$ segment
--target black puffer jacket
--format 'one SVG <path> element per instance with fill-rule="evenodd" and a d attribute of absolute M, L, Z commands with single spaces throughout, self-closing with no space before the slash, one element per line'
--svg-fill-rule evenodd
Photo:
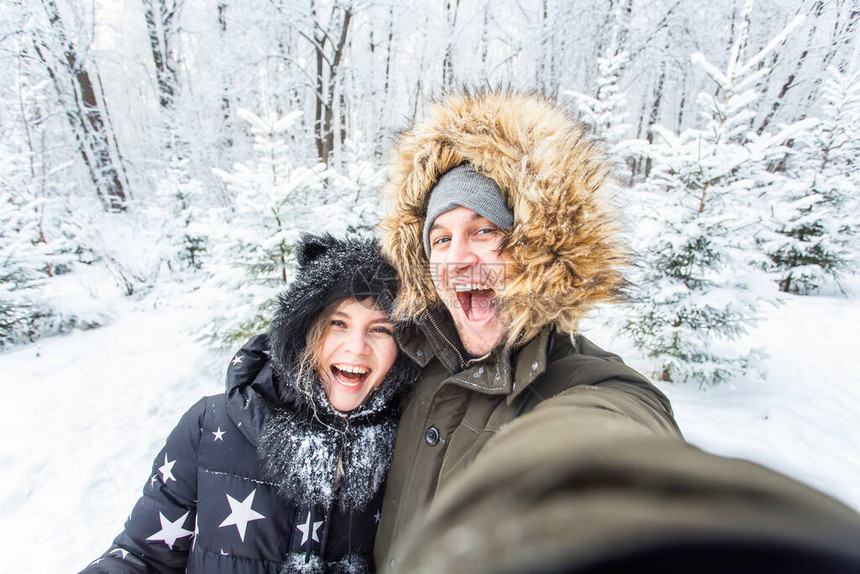
<path fill-rule="evenodd" d="M 83 572 L 197 572 L 202 573 L 373 572 L 372 553 L 384 479 L 391 456 L 399 412 L 394 405 L 407 384 L 415 378 L 416 367 L 401 354 L 381 385 L 361 406 L 344 417 L 332 410 L 318 381 L 310 381 L 311 397 L 297 390 L 295 373 L 298 354 L 302 352 L 310 320 L 327 304 L 344 297 L 373 297 L 388 310 L 396 286 L 392 269 L 380 261 L 375 243 L 342 241 L 328 237 L 306 238 L 299 251 L 300 275 L 281 300 L 269 335 L 254 336 L 233 358 L 228 369 L 226 394 L 203 398 L 186 412 L 158 455 L 143 493 L 113 546 Z"/>

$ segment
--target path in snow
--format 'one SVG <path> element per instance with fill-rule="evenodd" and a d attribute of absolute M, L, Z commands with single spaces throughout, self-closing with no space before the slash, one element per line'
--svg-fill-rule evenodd
<path fill-rule="evenodd" d="M 0 423 L 3 445 L 0 454 L 0 488 L 3 512 L 0 518 L 0 543 L 6 572 L 77 572 L 104 551 L 121 528 L 151 470 L 152 459 L 183 412 L 202 396 L 222 391 L 221 364 L 225 360 L 209 355 L 183 331 L 197 318 L 194 311 L 178 309 L 156 309 L 126 314 L 115 323 L 104 328 L 45 339 L 39 343 L 0 355 L 6 398 Z"/>

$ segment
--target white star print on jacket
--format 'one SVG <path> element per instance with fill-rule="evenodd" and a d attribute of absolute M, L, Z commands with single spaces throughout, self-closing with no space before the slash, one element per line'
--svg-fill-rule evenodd
<path fill-rule="evenodd" d="M 244 542 L 246 529 L 249 522 L 266 518 L 265 516 L 252 509 L 254 497 L 256 493 L 256 488 L 241 502 L 239 502 L 228 494 L 226 496 L 230 506 L 231 512 L 223 522 L 218 527 L 224 527 L 234 525 L 237 527 L 241 541 Z"/>
<path fill-rule="evenodd" d="M 305 545 L 310 537 L 313 542 L 320 542 L 319 535 L 318 537 L 319 528 L 323 525 L 324 521 L 315 521 L 311 525 L 311 514 L 308 510 L 306 521 L 304 524 L 297 525 L 297 529 L 302 533 L 301 547 Z"/>
<path fill-rule="evenodd" d="M 158 470 L 162 475 L 162 482 L 166 483 L 170 480 L 176 480 L 172 473 L 172 469 L 176 462 L 176 460 L 170 461 L 166 452 L 165 453 L 164 460 L 164 464 L 160 466 Z"/>
<path fill-rule="evenodd" d="M 159 517 L 161 524 L 161 530 L 146 539 L 149 541 L 163 541 L 171 550 L 177 539 L 192 535 L 194 531 L 183 529 L 183 525 L 190 512 L 187 512 L 174 521 L 171 521 L 159 511 Z"/>

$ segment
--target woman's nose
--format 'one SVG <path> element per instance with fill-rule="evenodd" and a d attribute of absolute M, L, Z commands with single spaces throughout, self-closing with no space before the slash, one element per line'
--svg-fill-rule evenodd
<path fill-rule="evenodd" d="M 347 342 L 347 350 L 356 355 L 362 355 L 367 353 L 370 347 L 364 333 L 359 330 L 354 330 L 348 335 Z"/>

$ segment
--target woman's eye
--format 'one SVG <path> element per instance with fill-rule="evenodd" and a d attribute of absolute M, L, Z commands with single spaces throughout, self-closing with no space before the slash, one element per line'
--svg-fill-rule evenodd
<path fill-rule="evenodd" d="M 393 331 L 391 328 L 387 327 L 376 327 L 372 329 L 373 334 L 374 333 L 381 334 L 391 336 L 393 336 Z"/>
<path fill-rule="evenodd" d="M 345 322 L 341 320 L 335 319 L 333 319 L 330 324 L 331 326 L 345 328 L 346 326 Z"/>

